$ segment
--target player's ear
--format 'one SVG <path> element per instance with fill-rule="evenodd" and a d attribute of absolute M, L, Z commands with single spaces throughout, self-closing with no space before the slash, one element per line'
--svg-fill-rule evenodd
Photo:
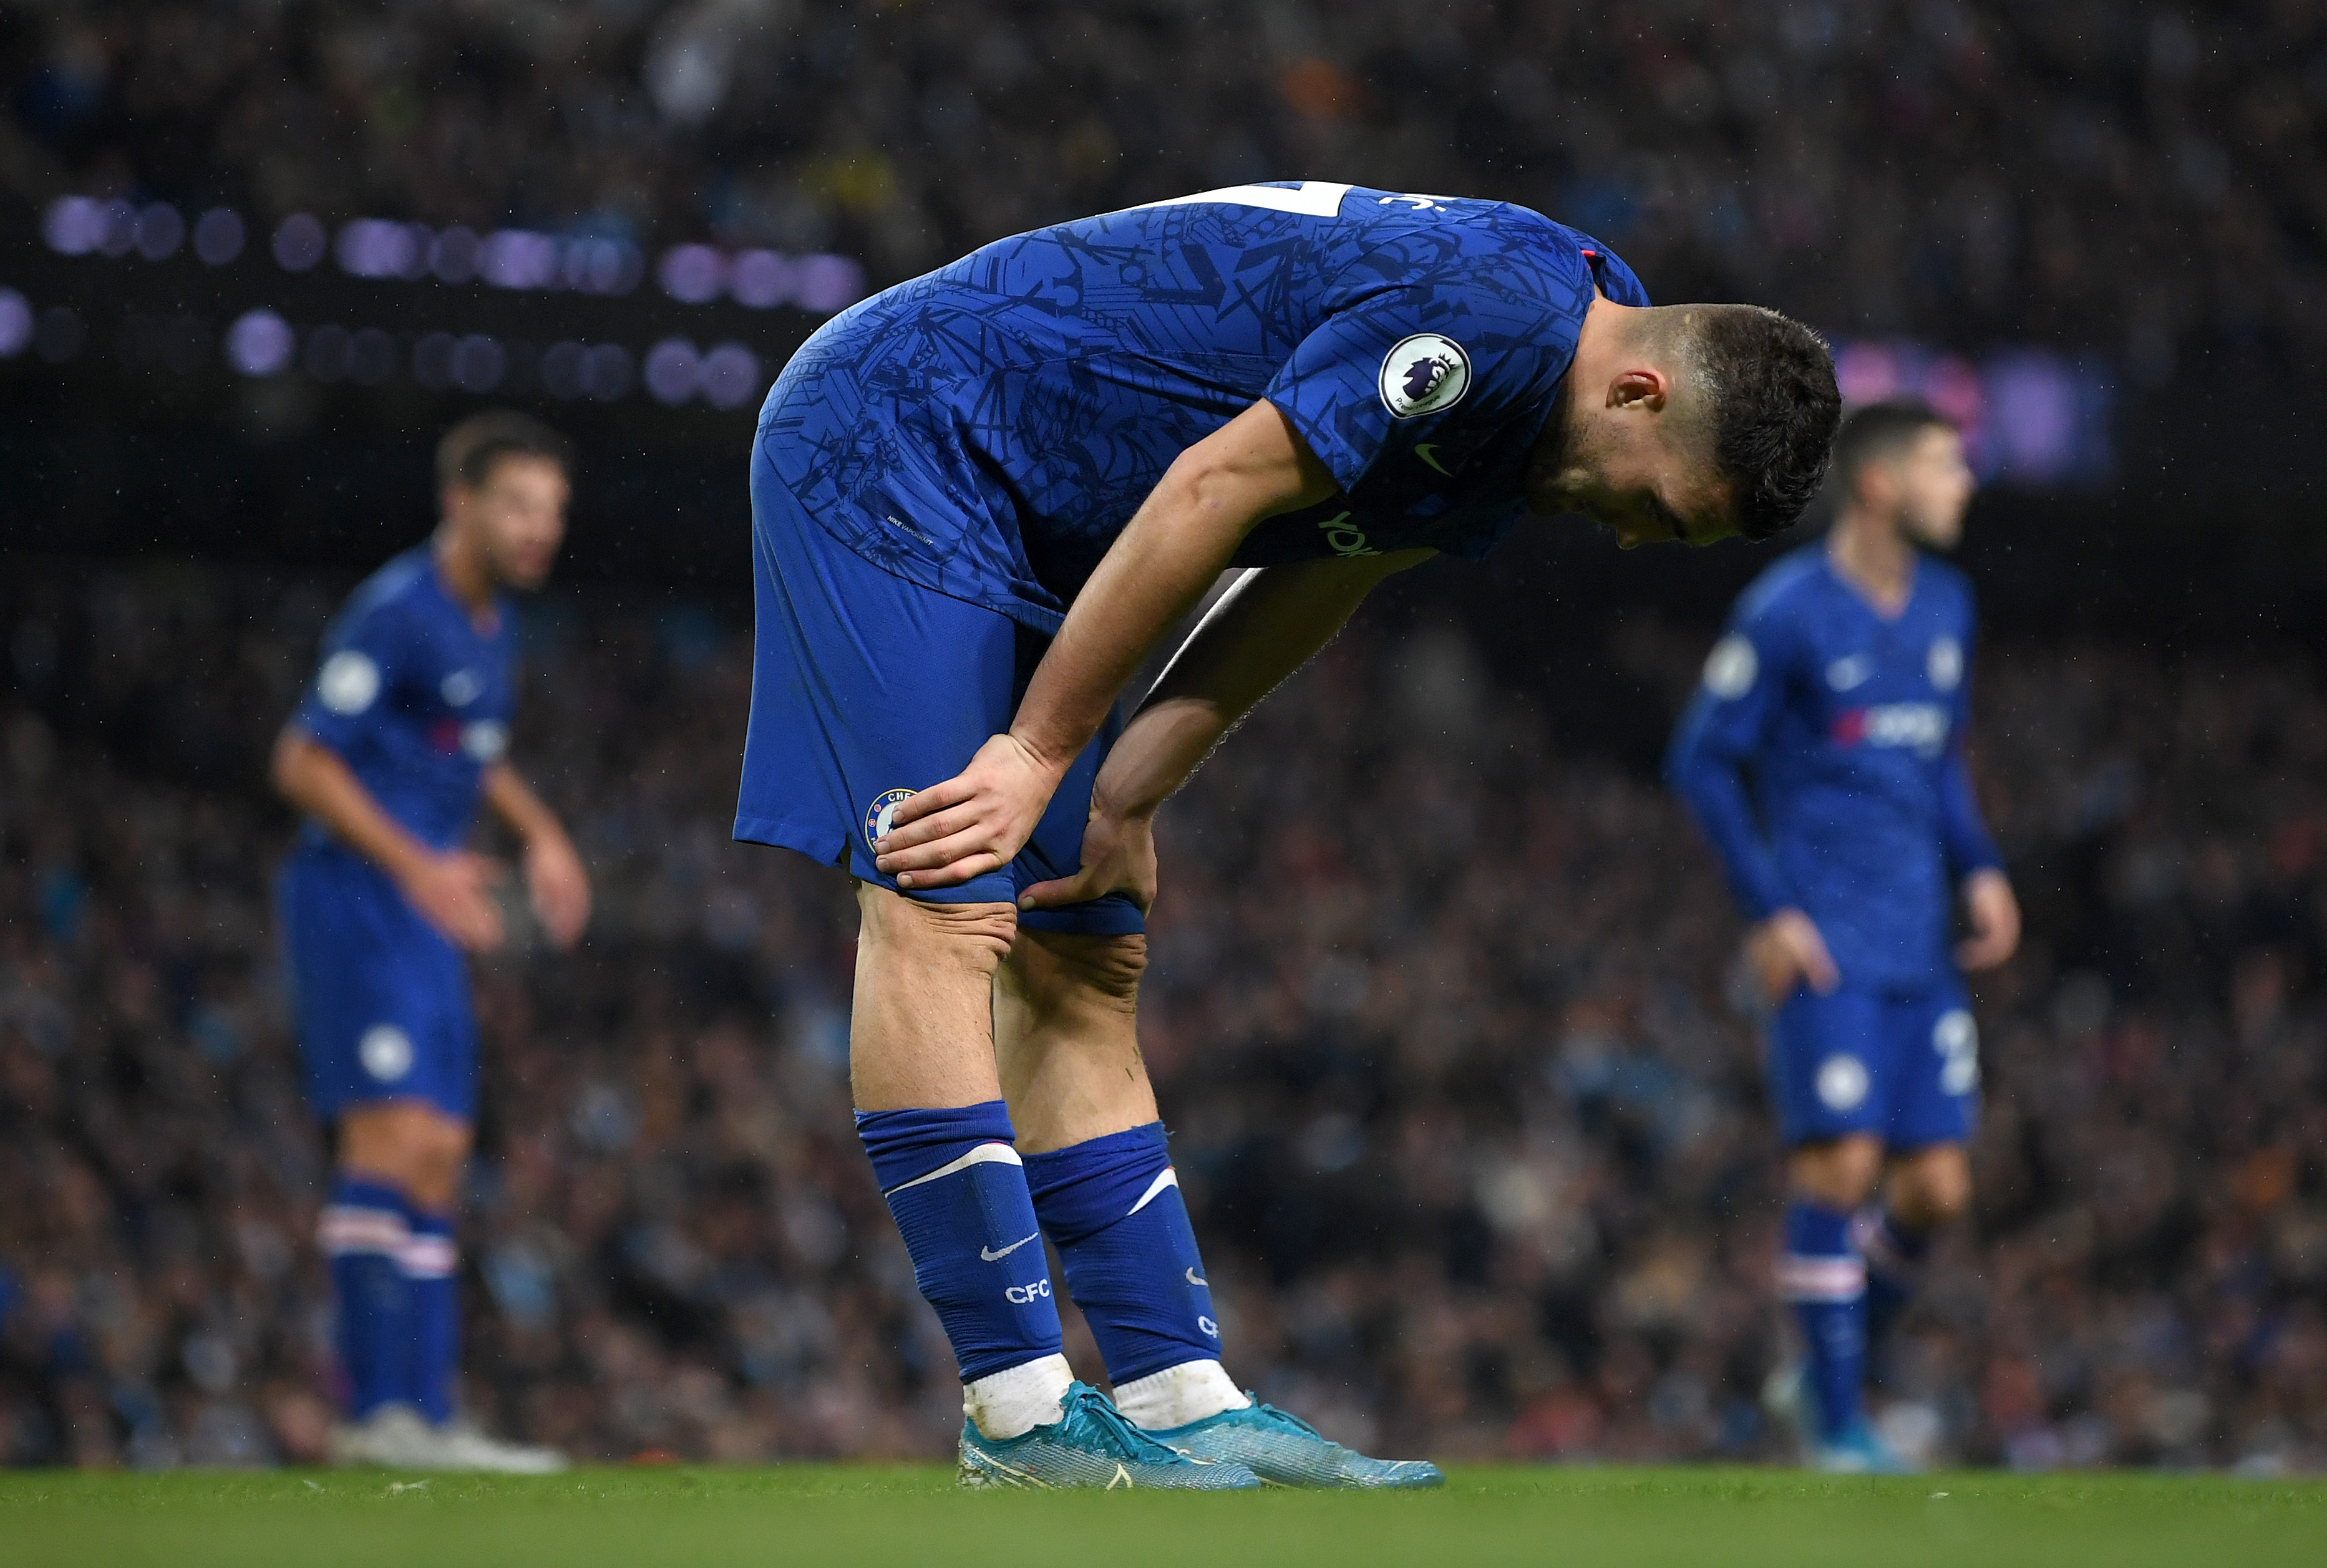
<path fill-rule="evenodd" d="M 1659 414 L 1665 408 L 1671 391 L 1669 379 L 1662 370 L 1649 365 L 1638 365 L 1620 372 L 1611 381 L 1608 391 L 1608 406 L 1612 408 L 1638 407 Z"/>

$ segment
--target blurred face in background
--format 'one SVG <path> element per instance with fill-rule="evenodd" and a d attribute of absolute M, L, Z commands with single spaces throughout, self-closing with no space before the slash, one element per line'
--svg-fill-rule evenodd
<path fill-rule="evenodd" d="M 1961 538 L 1963 517 L 1977 483 L 1966 460 L 1961 436 L 1952 428 L 1935 426 L 1921 431 L 1892 458 L 1869 464 L 1864 483 L 1865 498 L 1878 509 L 1890 514 L 1904 538 L 1916 546 L 1939 551 L 1952 550 Z"/>
<path fill-rule="evenodd" d="M 496 579 L 510 587 L 529 591 L 545 583 L 563 539 L 570 487 L 562 466 L 551 458 L 515 452 L 495 459 L 480 485 L 453 485 L 444 492 L 444 515 L 455 529 L 482 553 Z"/>

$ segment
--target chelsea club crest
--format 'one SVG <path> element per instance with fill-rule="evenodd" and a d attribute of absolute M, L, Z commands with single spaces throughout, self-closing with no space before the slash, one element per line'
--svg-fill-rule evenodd
<path fill-rule="evenodd" d="M 864 832 L 868 848 L 890 831 L 896 807 L 919 791 L 908 789 L 893 789 L 880 795 L 872 801 L 866 811 L 864 818 Z"/>

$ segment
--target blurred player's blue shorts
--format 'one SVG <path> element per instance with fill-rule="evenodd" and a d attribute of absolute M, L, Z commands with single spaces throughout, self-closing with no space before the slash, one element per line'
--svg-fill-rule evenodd
<path fill-rule="evenodd" d="M 459 951 L 424 920 L 382 871 L 337 845 L 307 845 L 294 854 L 278 878 L 276 904 L 310 1106 L 327 1121 L 353 1105 L 416 1098 L 463 1120 L 473 1119 L 476 1104 L 477 1032 L 466 964 Z"/>
<path fill-rule="evenodd" d="M 988 738 L 1005 731 L 1049 639 L 998 612 L 905 581 L 854 554 L 809 517 L 760 449 L 752 468 L 756 622 L 752 697 L 734 837 L 785 848 L 896 891 L 895 879 L 875 870 L 871 847 L 897 801 L 959 773 Z M 1097 770 L 1123 726 L 1118 712 L 1068 771 L 1030 841 L 1010 865 L 948 888 L 908 891 L 927 902 L 1014 902 L 1025 886 L 1076 873 Z M 1113 894 L 1081 904 L 1020 914 L 1023 928 L 1098 936 L 1142 932 L 1145 918 L 1127 896 Z"/>
<path fill-rule="evenodd" d="M 1871 1133 L 1896 1151 L 1967 1141 L 1976 1123 L 1979 1071 L 1977 1027 L 1960 986 L 1949 983 L 1930 991 L 1899 994 L 1843 989 L 1823 996 L 1802 985 L 1777 1010 L 1768 1031 L 1767 1071 L 1782 1135 L 1787 1146 Z"/>

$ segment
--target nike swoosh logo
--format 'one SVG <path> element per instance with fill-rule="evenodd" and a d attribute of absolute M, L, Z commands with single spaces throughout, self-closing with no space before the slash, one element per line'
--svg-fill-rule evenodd
<path fill-rule="evenodd" d="M 1208 1281 L 1197 1274 L 1193 1268 L 1190 1265 L 1185 1271 L 1185 1277 L 1191 1284 L 1208 1288 Z"/>
<path fill-rule="evenodd" d="M 981 1247 L 980 1255 L 982 1260 L 989 1263 L 1001 1260 L 1020 1248 L 1039 1238 L 1039 1231 L 997 1251 Z"/>
<path fill-rule="evenodd" d="M 1415 454 L 1429 467 L 1446 477 L 1452 477 L 1451 472 L 1443 467 L 1435 456 L 1437 443 L 1417 443 L 1414 449 Z"/>

